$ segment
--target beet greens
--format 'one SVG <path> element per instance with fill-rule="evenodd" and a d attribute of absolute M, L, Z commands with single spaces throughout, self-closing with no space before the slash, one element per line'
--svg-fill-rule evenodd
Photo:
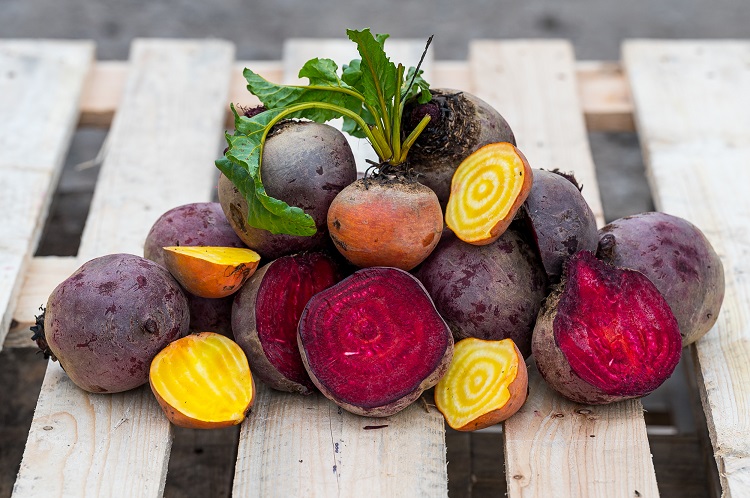
<path fill-rule="evenodd" d="M 314 220 L 301 209 L 267 195 L 260 174 L 263 146 L 271 128 L 282 119 L 299 118 L 322 122 L 341 117 L 345 118 L 343 130 L 354 136 L 368 139 L 383 164 L 397 165 L 404 162 L 409 149 L 430 120 L 429 114 L 407 135 L 401 130 L 401 120 L 405 105 L 410 102 L 427 103 L 431 97 L 428 84 L 423 78 L 419 65 L 406 70 L 402 64 L 395 65 L 385 54 L 384 43 L 388 36 L 383 34 L 373 35 L 368 28 L 361 31 L 347 30 L 349 38 L 356 43 L 361 59 L 355 59 L 343 67 L 339 77 L 337 64 L 333 60 L 315 58 L 305 63 L 299 73 L 299 77 L 309 79 L 309 85 L 282 85 L 269 82 L 248 68 L 243 73 L 248 83 L 248 90 L 258 97 L 267 110 L 251 117 L 242 116 L 232 105 L 235 121 L 235 134 L 226 136 L 229 146 L 223 157 L 216 161 L 216 165 L 232 182 L 247 200 L 249 208 L 248 224 L 275 233 L 312 236 L 316 231 Z"/>

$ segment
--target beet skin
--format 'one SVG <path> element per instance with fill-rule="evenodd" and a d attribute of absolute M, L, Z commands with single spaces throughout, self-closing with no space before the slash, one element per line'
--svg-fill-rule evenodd
<path fill-rule="evenodd" d="M 646 395 L 662 384 L 672 373 L 681 357 L 681 340 L 676 320 L 667 303 L 653 284 L 638 271 L 617 268 L 597 260 L 591 252 L 581 251 L 568 260 L 562 281 L 547 298 L 537 320 L 533 335 L 532 350 L 540 373 L 550 386 L 566 397 L 578 403 L 589 404 L 603 404 Z"/>
<path fill-rule="evenodd" d="M 44 321 L 44 334 L 50 352 L 59 362 L 72 381 L 84 390 L 96 393 L 115 393 L 135 388 L 148 382 L 150 363 L 159 351 L 188 332 L 189 314 L 187 301 L 179 285 L 166 270 L 152 261 L 131 254 L 111 254 L 94 259 L 86 263 L 54 289 L 48 300 Z"/>
<path fill-rule="evenodd" d="M 471 337 L 486 340 L 512 339 L 524 356 L 529 357 L 531 350 L 531 332 L 547 288 L 546 276 L 536 252 L 511 228 L 489 245 L 477 246 L 464 242 L 446 230 L 436 248 L 419 269 L 417 275 L 433 299 L 438 310 L 449 325 L 456 340 Z"/>
<path fill-rule="evenodd" d="M 546 273 L 555 282 L 561 276 L 564 263 L 569 257 L 581 250 L 596 251 L 598 237 L 596 220 L 594 214 L 582 195 L 574 179 L 555 171 L 533 170 L 533 182 L 531 190 L 521 210 L 536 242 Z"/>
<path fill-rule="evenodd" d="M 360 270 L 337 284 L 313 296 L 307 304 L 300 318 L 298 330 L 298 342 L 304 363 L 314 383 L 324 395 L 346 410 L 364 416 L 385 417 L 395 414 L 417 399 L 424 390 L 434 386 L 447 370 L 453 353 L 453 342 L 449 328 L 438 313 L 425 289 L 416 278 L 402 270 L 386 267 L 373 267 Z"/>

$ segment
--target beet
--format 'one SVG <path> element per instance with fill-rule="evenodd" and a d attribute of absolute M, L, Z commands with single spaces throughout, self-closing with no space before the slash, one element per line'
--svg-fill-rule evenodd
<path fill-rule="evenodd" d="M 603 404 L 646 395 L 662 384 L 672 373 L 680 359 L 681 340 L 676 320 L 667 303 L 654 285 L 642 274 L 636 271 L 617 268 L 598 260 L 590 251 L 581 251 L 567 261 L 562 281 L 547 298 L 535 326 L 532 345 L 534 357 L 541 375 L 554 389 L 575 402 L 587 404 Z"/>
<path fill-rule="evenodd" d="M 267 385 L 278 390 L 310 394 L 315 387 L 304 367 L 297 343 L 297 324 L 304 307 L 312 296 L 338 282 L 341 278 L 338 264 L 324 253 L 302 253 L 276 259 L 258 270 L 236 295 L 232 309 L 231 318 L 235 340 L 245 352 L 255 375 Z"/>
<path fill-rule="evenodd" d="M 185 295 L 188 302 L 190 313 L 190 324 L 189 329 L 191 333 L 208 332 L 215 332 L 230 338 L 234 338 L 231 327 L 231 314 L 234 295 L 222 298 L 204 298 L 196 296 L 186 292 Z"/>
<path fill-rule="evenodd" d="M 446 230 L 435 250 L 418 269 L 417 275 L 433 299 L 438 310 L 449 325 L 456 340 L 471 337 L 487 340 L 497 340 L 511 338 L 526 358 L 531 354 L 531 335 L 536 317 L 547 291 L 547 280 L 538 256 L 525 240 L 513 229 L 509 229 L 492 244 L 481 246 L 472 245 L 462 241 Z"/>
<path fill-rule="evenodd" d="M 452 357 L 453 342 L 449 328 L 438 313 L 425 289 L 416 278 L 402 270 L 386 267 L 373 267 L 360 270 L 332 287 L 313 296 L 301 315 L 298 330 L 298 341 L 304 363 L 313 381 L 323 394 L 343 408 L 355 414 L 384 417 L 397 413 L 419 397 L 424 390 L 434 386 L 446 371 Z"/>
<path fill-rule="evenodd" d="M 179 285 L 164 268 L 149 260 L 131 254 L 111 254 L 88 261 L 55 288 L 48 300 L 44 321 L 44 335 L 50 352 L 74 383 L 85 390 L 97 393 L 111 393 L 130 390 L 148 382 L 149 365 L 159 351 L 188 332 L 189 314 L 187 301 Z"/>
<path fill-rule="evenodd" d="M 511 129 L 506 120 L 493 107 L 470 93 L 457 90 L 431 88 L 432 99 L 429 103 L 406 107 L 402 126 L 407 134 L 417 125 L 424 115 L 430 114 L 431 120 L 409 151 L 408 158 L 409 166 L 419 174 L 418 180 L 435 191 L 442 206 L 446 205 L 449 199 L 453 174 L 463 160 L 484 145 L 499 142 L 508 142 L 516 146 L 515 138 Z"/>
<path fill-rule="evenodd" d="M 150 229 L 144 245 L 144 257 L 166 267 L 163 247 L 172 246 L 214 246 L 244 248 L 245 245 L 230 226 L 218 202 L 198 202 L 175 207 L 162 214 Z"/>
<path fill-rule="evenodd" d="M 242 240 L 251 248 L 267 259 L 275 259 L 282 256 L 308 250 L 322 250 L 330 247 L 327 224 L 327 209 L 338 193 L 357 178 L 356 164 L 350 146 L 342 133 L 329 125 L 304 121 L 285 121 L 273 127 L 264 145 L 261 172 L 264 187 L 267 195 L 302 209 L 314 219 L 318 231 L 312 236 L 296 236 L 284 234 L 276 234 L 247 225 L 248 207 L 246 200 L 228 178 L 222 174 L 219 179 L 218 190 L 219 201 L 230 224 Z"/>
<path fill-rule="evenodd" d="M 616 220 L 602 228 L 599 233 L 598 257 L 616 266 L 637 270 L 647 276 L 656 286 L 669 304 L 678 322 L 684 346 L 693 343 L 708 332 L 717 320 L 725 293 L 724 272 L 721 260 L 703 233 L 695 225 L 679 217 L 657 212 L 648 212 Z"/>
<path fill-rule="evenodd" d="M 572 255 L 581 250 L 596 251 L 598 239 L 596 219 L 591 209 L 583 197 L 574 177 L 554 171 L 533 170 L 533 182 L 531 190 L 521 210 L 536 243 L 545 270 L 549 278 L 556 281 L 561 276 L 564 262 Z"/>

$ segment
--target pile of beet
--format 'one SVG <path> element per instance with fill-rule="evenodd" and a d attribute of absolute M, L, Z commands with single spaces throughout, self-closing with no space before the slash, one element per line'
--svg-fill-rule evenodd
<path fill-rule="evenodd" d="M 615 221 L 600 229 L 573 176 L 554 170 L 533 169 L 517 146 L 508 122 L 485 102 L 463 91 L 427 88 L 419 73 L 381 60 L 405 86 L 391 90 L 391 105 L 381 109 L 372 103 L 362 115 L 352 112 L 352 102 L 331 99 L 315 114 L 308 95 L 270 83 L 246 69 L 246 78 L 266 106 L 236 116 L 236 131 L 220 161 L 219 202 L 181 205 L 160 216 L 145 237 L 144 256 L 110 255 L 89 262 L 56 288 L 34 330 L 39 347 L 59 361 L 74 383 L 92 392 L 117 392 L 149 383 L 170 421 L 191 427 L 219 427 L 242 422 L 254 399 L 255 378 L 273 389 L 304 395 L 320 393 L 353 414 L 386 417 L 401 411 L 435 385 L 436 404 L 453 428 L 471 431 L 510 418 L 525 402 L 528 386 L 526 363 L 533 358 L 542 377 L 561 395 L 583 405 L 608 403 L 649 394 L 673 373 L 684 347 L 705 335 L 717 320 L 724 295 L 723 265 L 705 235 L 688 221 L 662 213 L 645 213 Z M 381 158 L 358 180 L 352 152 L 342 132 L 322 123 L 338 111 L 369 139 Z M 376 124 L 364 121 L 381 110 L 400 114 L 380 116 Z M 373 36 L 367 30 L 349 33 L 354 41 Z M 366 45 L 378 59 L 383 42 Z M 332 67 L 314 59 L 315 71 L 326 72 Z M 223 389 L 237 402 L 220 403 Z M 361 82 L 347 80 L 352 94 Z"/>

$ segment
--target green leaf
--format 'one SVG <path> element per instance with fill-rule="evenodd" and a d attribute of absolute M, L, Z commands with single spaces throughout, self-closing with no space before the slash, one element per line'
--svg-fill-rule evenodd
<path fill-rule="evenodd" d="M 335 72 L 338 68 L 333 61 L 326 59 L 312 59 L 305 64 L 300 72 L 300 77 L 308 77 L 310 81 L 310 86 L 294 85 L 283 85 L 270 82 L 246 67 L 243 73 L 248 83 L 248 88 L 250 92 L 257 96 L 267 109 L 285 108 L 295 104 L 307 102 L 322 102 L 337 105 L 361 114 L 364 96 L 339 79 Z M 324 109 L 308 109 L 295 115 L 287 116 L 291 118 L 304 118 L 319 122 L 323 122 L 340 117 L 340 114 Z"/>
<path fill-rule="evenodd" d="M 378 107 L 383 120 L 388 123 L 394 106 L 399 95 L 400 88 L 395 82 L 397 74 L 396 66 L 386 55 L 383 47 L 387 35 L 373 36 L 368 28 L 361 31 L 347 30 L 347 34 L 352 41 L 356 43 L 361 59 L 360 67 L 361 75 L 361 87 L 366 101 Z"/>
<path fill-rule="evenodd" d="M 410 67 L 405 77 L 402 89 L 402 102 L 408 102 L 416 97 L 419 104 L 423 104 L 429 102 L 431 99 L 431 95 L 429 91 L 429 85 L 422 76 L 424 71 L 420 69 L 415 75 L 415 67 Z M 409 88 L 409 84 L 413 80 L 413 82 Z"/>

